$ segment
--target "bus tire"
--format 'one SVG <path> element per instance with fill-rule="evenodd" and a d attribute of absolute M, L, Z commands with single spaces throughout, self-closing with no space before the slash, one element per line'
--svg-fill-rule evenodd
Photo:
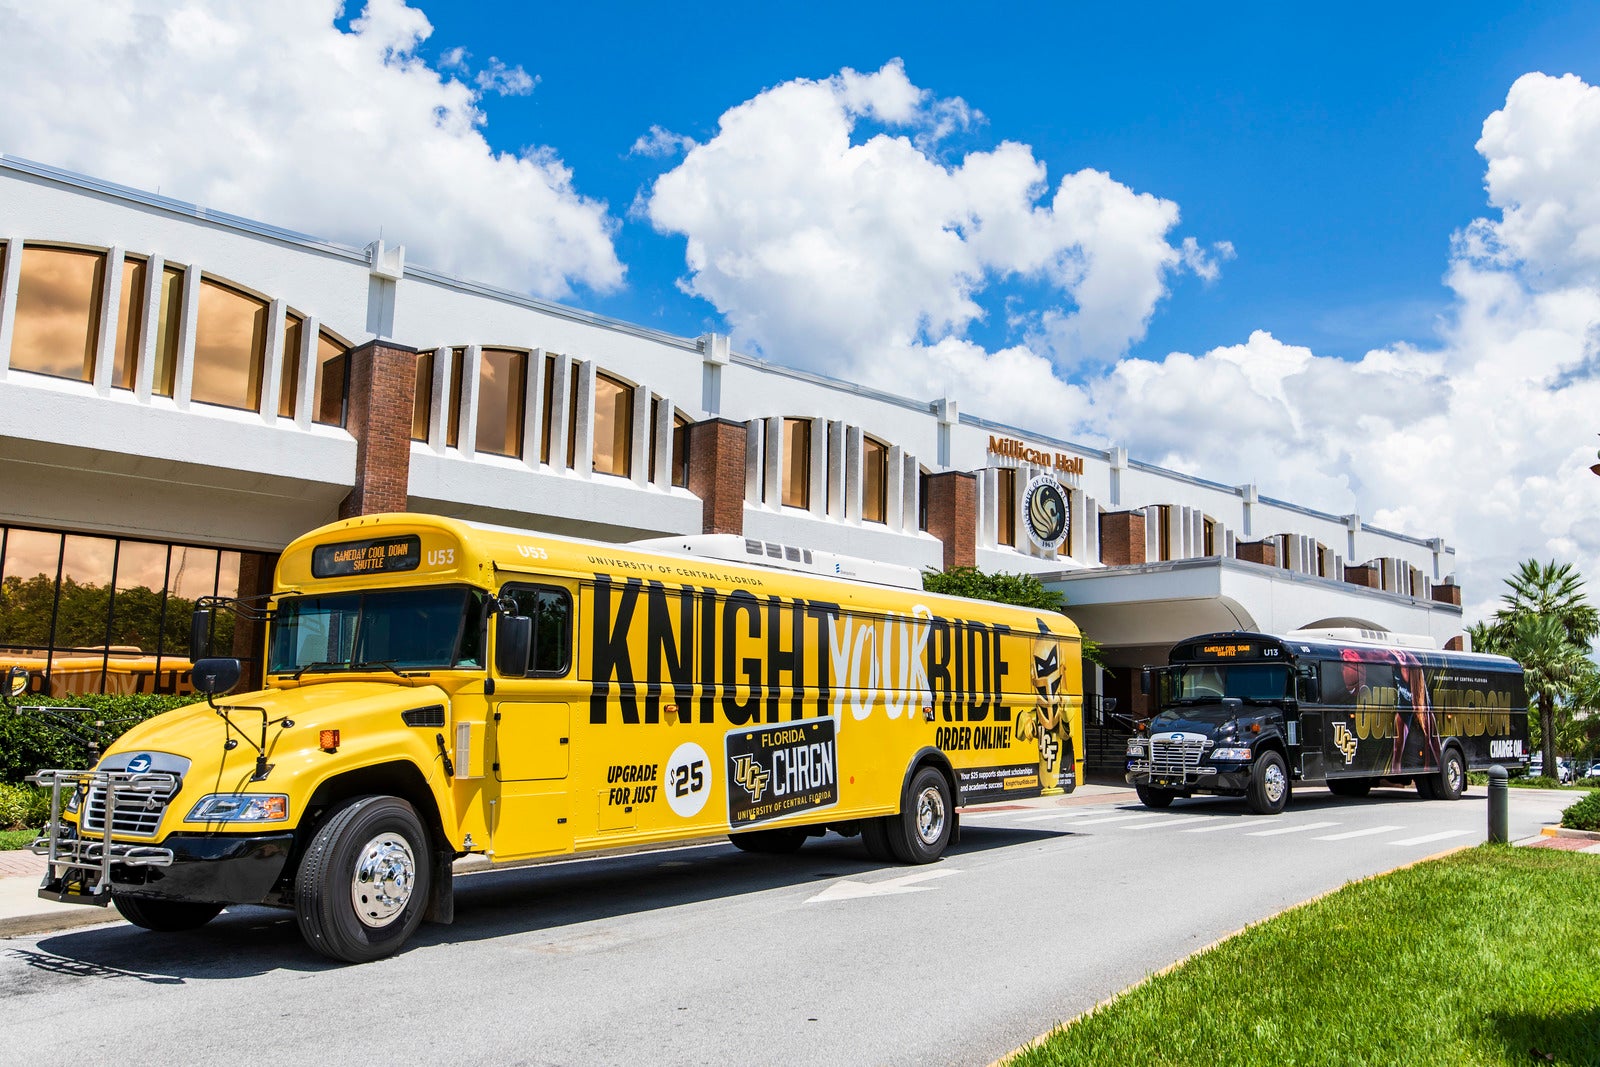
<path fill-rule="evenodd" d="M 897 857 L 890 845 L 889 832 L 889 824 L 897 817 L 880 817 L 861 820 L 861 836 L 869 857 L 875 861 L 884 863 L 895 862 Z"/>
<path fill-rule="evenodd" d="M 223 910 L 223 904 L 214 903 L 150 899 L 114 894 L 113 902 L 118 911 L 129 923 L 147 930 L 162 932 L 177 932 L 197 929 L 207 924 Z"/>
<path fill-rule="evenodd" d="M 730 842 L 737 848 L 744 852 L 764 854 L 790 854 L 799 850 L 809 836 L 804 828 L 776 828 L 774 829 L 747 831 L 728 835 Z"/>
<path fill-rule="evenodd" d="M 1256 814 L 1273 815 L 1280 813 L 1286 808 L 1290 793 L 1290 780 L 1284 759 L 1277 751 L 1268 749 L 1257 757 L 1252 768 L 1250 783 L 1247 792 L 1247 800 L 1250 810 Z"/>
<path fill-rule="evenodd" d="M 915 773 L 904 798 L 900 815 L 888 820 L 888 842 L 895 858 L 904 863 L 923 864 L 934 862 L 942 855 L 949 843 L 954 828 L 955 816 L 949 783 L 941 772 L 933 767 L 923 767 Z"/>
<path fill-rule="evenodd" d="M 1144 806 L 1154 809 L 1164 809 L 1170 806 L 1177 794 L 1144 786 L 1136 786 L 1136 791 L 1138 798 Z"/>
<path fill-rule="evenodd" d="M 1459 750 L 1453 747 L 1447 747 L 1441 757 L 1440 768 L 1434 781 L 1434 799 L 1447 800 L 1451 801 L 1460 799 L 1466 791 L 1467 782 L 1465 764 Z"/>
<path fill-rule="evenodd" d="M 1438 772 L 1419 774 L 1413 780 L 1413 784 L 1417 793 L 1421 799 L 1428 800 L 1438 799 Z"/>
<path fill-rule="evenodd" d="M 352 963 L 367 962 L 396 953 L 420 924 L 429 899 L 433 859 L 427 835 L 413 807 L 403 799 L 387 796 L 367 796 L 351 799 L 333 811 L 315 833 L 300 864 L 295 885 L 295 913 L 303 937 L 313 949 L 333 959 Z"/>
<path fill-rule="evenodd" d="M 1367 796 L 1370 792 L 1373 784 L 1370 779 L 1360 778 L 1329 779 L 1326 784 L 1330 792 L 1336 796 L 1358 798 Z"/>

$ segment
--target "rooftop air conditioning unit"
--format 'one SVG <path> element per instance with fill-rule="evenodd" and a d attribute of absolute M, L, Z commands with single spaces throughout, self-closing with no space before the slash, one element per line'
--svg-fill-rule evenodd
<path fill-rule="evenodd" d="M 835 577 L 918 590 L 922 588 L 921 572 L 913 567 L 846 556 L 824 551 L 742 537 L 734 534 L 708 534 L 690 536 L 653 538 L 630 542 L 633 547 L 784 569 L 810 574 Z"/>

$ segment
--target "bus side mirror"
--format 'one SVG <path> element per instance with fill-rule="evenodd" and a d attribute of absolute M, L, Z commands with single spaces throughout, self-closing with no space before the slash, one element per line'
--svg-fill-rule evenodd
<path fill-rule="evenodd" d="M 29 684 L 29 673 L 26 668 L 19 666 L 12 666 L 0 678 L 0 698 L 7 704 L 25 694 Z"/>
<path fill-rule="evenodd" d="M 210 639 L 213 616 L 212 610 L 208 608 L 196 608 L 192 614 L 190 638 L 190 659 L 196 663 L 206 658 L 210 648 Z"/>
<path fill-rule="evenodd" d="M 1140 678 L 1140 692 L 1144 695 L 1149 695 L 1151 688 L 1151 672 L 1149 668 L 1142 668 Z"/>
<path fill-rule="evenodd" d="M 521 615 L 499 615 L 495 646 L 495 666 L 497 673 L 504 677 L 522 677 L 526 675 L 530 657 L 533 631 L 532 618 Z"/>
<path fill-rule="evenodd" d="M 194 664 L 192 670 L 192 678 L 195 688 L 209 698 L 229 692 L 238 684 L 242 675 L 242 664 L 237 658 L 200 658 Z"/>

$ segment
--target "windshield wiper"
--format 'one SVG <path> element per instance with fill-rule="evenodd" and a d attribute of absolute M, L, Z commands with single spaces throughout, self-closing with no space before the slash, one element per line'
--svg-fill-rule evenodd
<path fill-rule="evenodd" d="M 317 661 L 307 664 L 298 669 L 291 677 L 295 680 L 299 680 L 301 676 L 308 671 L 343 667 L 347 665 L 341 661 Z"/>
<path fill-rule="evenodd" d="M 359 670 L 371 667 L 383 667 L 403 678 L 411 676 L 400 670 L 392 661 L 378 660 L 371 660 L 352 664 L 352 670 Z"/>

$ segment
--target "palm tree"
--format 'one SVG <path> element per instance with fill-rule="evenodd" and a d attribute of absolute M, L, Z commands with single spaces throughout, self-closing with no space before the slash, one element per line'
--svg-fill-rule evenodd
<path fill-rule="evenodd" d="M 1503 605 L 1490 626 L 1478 625 L 1470 628 L 1474 648 L 1506 654 L 1523 664 L 1528 692 L 1538 703 L 1545 774 L 1557 774 L 1555 712 L 1556 702 L 1568 697 L 1596 668 L 1588 658 L 1591 644 L 1600 633 L 1600 612 L 1587 602 L 1583 589 L 1584 581 L 1570 563 L 1557 565 L 1554 560 L 1544 564 L 1532 559 L 1520 563 L 1517 573 L 1505 581 L 1511 590 L 1502 596 Z"/>
<path fill-rule="evenodd" d="M 1553 615 L 1521 615 L 1511 621 L 1508 653 L 1522 663 L 1526 688 L 1538 705 L 1544 773 L 1553 777 L 1558 776 L 1556 745 L 1555 707 L 1557 700 L 1567 697 L 1593 672 L 1593 664 L 1588 660 L 1585 647 L 1572 643 L 1560 619 Z"/>

